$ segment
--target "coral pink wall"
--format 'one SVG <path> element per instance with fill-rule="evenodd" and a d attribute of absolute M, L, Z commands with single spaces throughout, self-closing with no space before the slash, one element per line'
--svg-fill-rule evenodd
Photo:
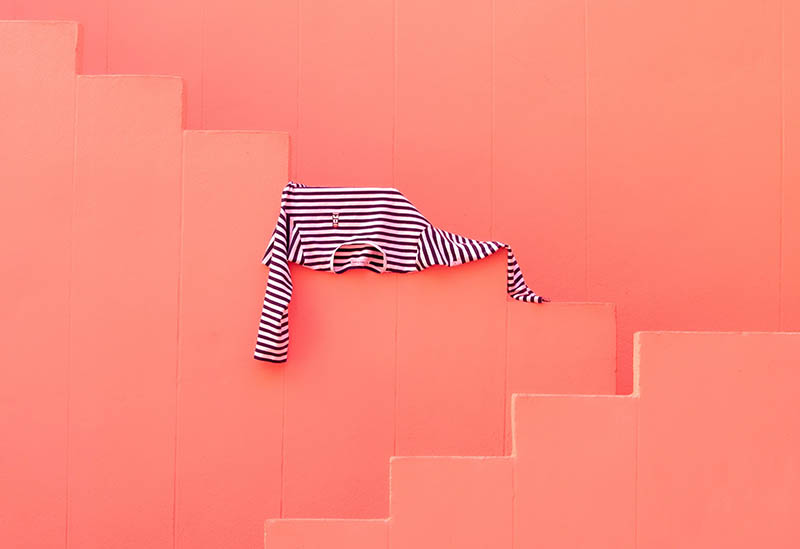
<path fill-rule="evenodd" d="M 779 1 L 738 3 L 678 1 L 665 7 L 611 2 L 357 2 L 337 3 L 229 1 L 171 2 L 0 0 L 0 18 L 74 19 L 83 23 L 81 73 L 175 73 L 176 78 L 73 76 L 73 34 L 42 29 L 5 35 L 2 52 L 17 52 L 2 69 L 0 138 L 3 181 L 15 181 L 2 220 L 11 267 L 2 272 L 3 323 L 0 440 L 10 449 L 0 457 L 3 472 L 0 521 L 11 546 L 86 547 L 251 546 L 264 517 L 329 515 L 381 517 L 388 502 L 385 456 L 416 453 L 500 455 L 508 449 L 508 395 L 514 391 L 609 393 L 616 338 L 619 392 L 631 390 L 632 332 L 639 330 L 800 330 L 800 170 L 794 141 L 800 127 L 800 7 Z M 392 185 L 403 189 L 436 224 L 477 237 L 512 242 L 533 289 L 557 301 L 617 302 L 615 333 L 613 306 L 556 303 L 526 310 L 502 300 L 503 265 L 498 257 L 451 272 L 377 279 L 360 272 L 333 280 L 300 270 L 293 315 L 294 369 L 267 369 L 249 358 L 266 273 L 258 262 L 273 221 L 276 191 L 288 177 L 314 185 Z M 370 347 L 345 365 L 332 360 L 350 348 L 339 338 L 354 326 L 374 336 Z M 473 344 L 468 354 L 435 338 L 436 321 L 456 321 L 452 331 Z M 181 117 L 193 129 L 266 129 L 289 133 L 181 132 Z M 371 299 L 345 309 L 368 287 Z"/>
<path fill-rule="evenodd" d="M 4 21 L 0 23 L 0 151 L 0 178 L 6 185 L 0 227 L 4 235 L 0 329 L 0 440 L 6 450 L 0 456 L 0 539 L 10 547 L 152 548 L 253 547 L 260 543 L 263 519 L 282 517 L 382 517 L 389 511 L 387 464 L 392 455 L 502 456 L 510 450 L 510 394 L 517 392 L 612 394 L 615 390 L 616 321 L 614 304 L 558 302 L 538 305 L 512 301 L 505 292 L 506 258 L 502 253 L 458 268 L 432 268 L 422 273 L 402 275 L 349 272 L 340 276 L 295 268 L 290 362 L 280 366 L 255 360 L 253 354 L 267 273 L 260 261 L 277 215 L 279 192 L 288 178 L 289 137 L 285 132 L 184 130 L 184 86 L 180 77 L 144 75 L 75 75 L 81 44 L 75 22 Z"/>
<path fill-rule="evenodd" d="M 290 176 L 308 184 L 394 185 L 410 194 L 421 209 L 449 229 L 512 242 L 535 290 L 556 300 L 617 302 L 619 309 L 619 392 L 629 392 L 633 330 L 650 329 L 755 330 L 800 330 L 800 176 L 796 140 L 800 131 L 800 5 L 779 0 L 737 2 L 680 0 L 666 4 L 574 0 L 556 3 L 521 0 L 429 1 L 415 0 L 333 2 L 257 0 L 147 1 L 105 0 L 1 0 L 0 18 L 70 18 L 85 25 L 84 73 L 172 73 L 186 78 L 189 128 L 284 130 L 292 136 Z"/>
<path fill-rule="evenodd" d="M 636 332 L 634 362 L 641 388 L 632 395 L 513 395 L 513 453 L 508 457 L 396 457 L 391 460 L 390 514 L 385 521 L 276 519 L 265 522 L 266 549 L 527 549 L 544 547 L 556 549 L 705 549 L 710 547 L 795 549 L 799 546 L 800 480 L 800 444 L 791 434 L 800 432 L 799 368 L 800 333 Z"/>

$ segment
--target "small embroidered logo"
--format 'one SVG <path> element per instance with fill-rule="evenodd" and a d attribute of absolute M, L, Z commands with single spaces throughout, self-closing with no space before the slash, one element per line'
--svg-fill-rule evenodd
<path fill-rule="evenodd" d="M 333 213 L 332 216 L 332 224 L 333 228 L 337 228 L 338 227 L 339 219 L 339 213 Z"/>

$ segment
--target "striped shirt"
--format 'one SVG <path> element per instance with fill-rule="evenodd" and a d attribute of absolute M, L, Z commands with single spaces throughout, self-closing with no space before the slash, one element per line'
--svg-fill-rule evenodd
<path fill-rule="evenodd" d="M 527 287 L 519 266 L 509 245 L 495 241 L 482 241 L 468 238 L 434 227 L 400 191 L 394 188 L 360 187 L 312 187 L 289 181 L 282 192 L 278 219 L 261 262 L 269 268 L 267 284 L 258 330 L 254 359 L 279 363 L 286 362 L 289 338 L 288 323 L 288 307 L 293 289 L 289 263 L 295 263 L 315 270 L 339 273 L 355 268 L 363 268 L 376 272 L 408 273 L 420 271 L 434 265 L 454 266 L 484 258 L 504 247 L 507 251 L 507 290 L 511 297 L 519 301 L 541 303 L 543 298 Z"/>

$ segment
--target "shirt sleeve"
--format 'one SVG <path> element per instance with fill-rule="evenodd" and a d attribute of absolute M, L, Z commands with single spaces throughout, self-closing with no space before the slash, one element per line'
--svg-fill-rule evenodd
<path fill-rule="evenodd" d="M 542 297 L 529 288 L 526 283 L 522 272 L 510 246 L 506 244 L 498 243 L 507 249 L 507 291 L 510 296 L 517 300 L 527 302 L 542 303 Z"/>
<path fill-rule="evenodd" d="M 261 262 L 269 268 L 268 277 L 259 325 L 254 358 L 265 361 L 279 363 L 287 361 L 289 335 L 288 318 L 288 308 L 293 289 L 289 263 L 290 239 L 292 235 L 291 220 L 285 209 L 289 191 L 287 186 L 282 194 L 280 210 L 276 225 Z"/>
<path fill-rule="evenodd" d="M 454 266 L 485 258 L 502 248 L 507 250 L 507 292 L 512 298 L 520 301 L 541 303 L 543 299 L 527 286 L 518 263 L 510 246 L 504 243 L 495 241 L 483 241 L 472 239 L 431 226 L 427 226 L 422 232 L 418 240 L 416 254 L 417 268 L 421 270 L 434 265 Z"/>

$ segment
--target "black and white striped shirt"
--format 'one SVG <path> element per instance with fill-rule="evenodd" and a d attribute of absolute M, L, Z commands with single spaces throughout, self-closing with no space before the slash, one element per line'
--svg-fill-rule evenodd
<path fill-rule="evenodd" d="M 528 288 L 510 246 L 496 241 L 479 241 L 454 234 L 433 226 L 400 191 L 394 188 L 358 187 L 311 187 L 290 181 L 283 189 L 278 220 L 261 261 L 269 270 L 254 356 L 258 360 L 280 363 L 287 361 L 288 339 L 288 306 L 293 290 L 289 262 L 317 270 L 339 273 L 355 268 L 365 268 L 375 272 L 406 273 L 420 271 L 433 265 L 453 266 L 484 258 L 504 247 L 507 251 L 507 290 L 511 297 L 520 301 L 541 303 L 543 298 Z"/>

